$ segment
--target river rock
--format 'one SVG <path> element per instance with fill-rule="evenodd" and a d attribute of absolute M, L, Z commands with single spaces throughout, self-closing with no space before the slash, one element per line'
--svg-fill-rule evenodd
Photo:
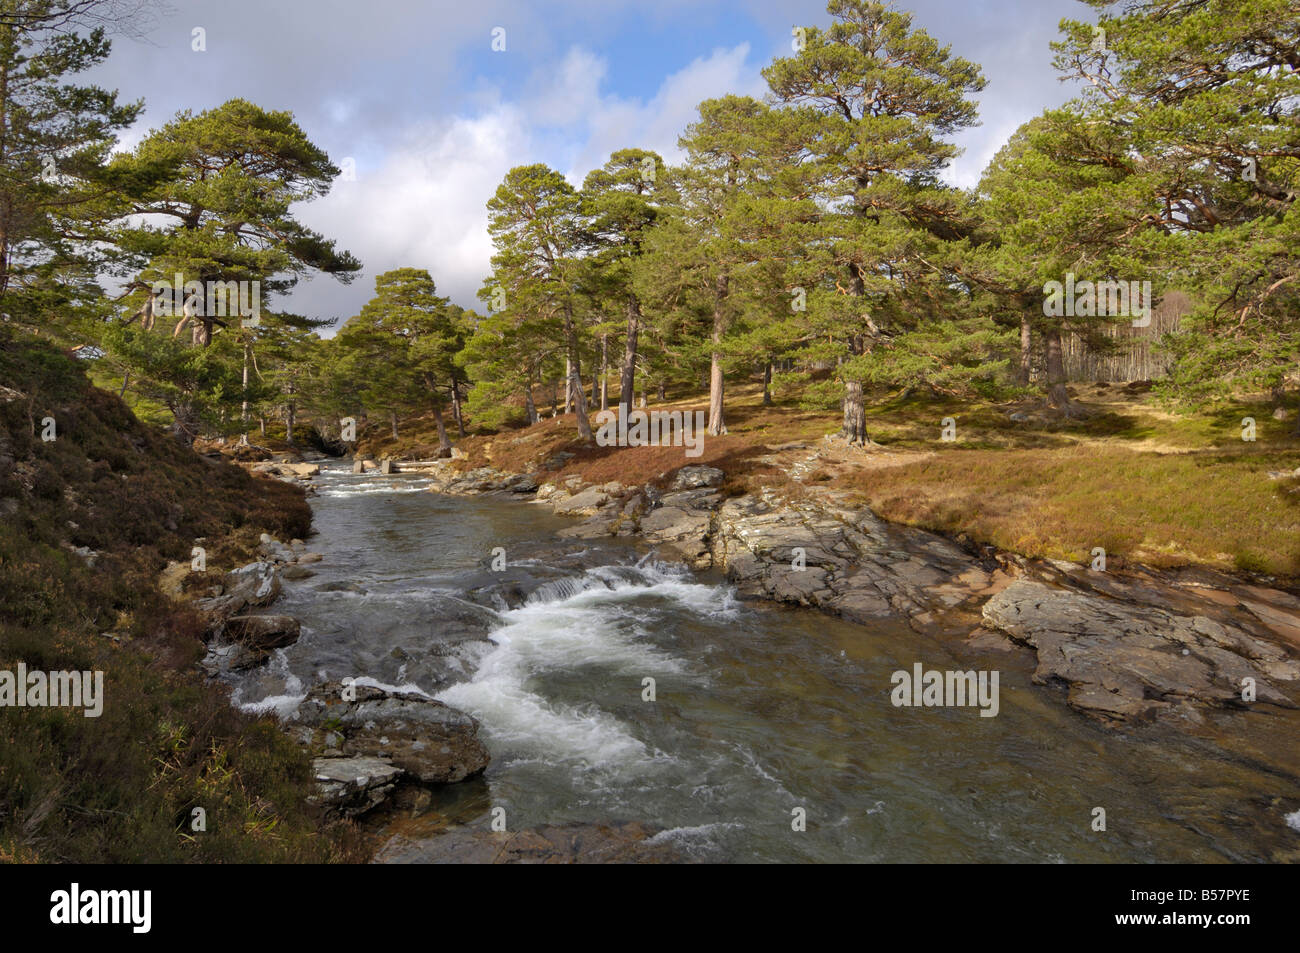
<path fill-rule="evenodd" d="M 665 494 L 658 500 L 658 505 L 640 517 L 638 526 L 641 536 L 648 541 L 664 546 L 696 568 L 708 568 L 712 562 L 709 541 L 712 529 L 713 508 L 720 499 L 720 495 L 708 489 L 698 489 Z"/>
<path fill-rule="evenodd" d="M 622 492 L 624 488 L 618 482 L 604 485 L 589 487 L 572 496 L 568 496 L 553 504 L 554 512 L 560 515 L 592 515 L 609 502 L 612 496 Z"/>
<path fill-rule="evenodd" d="M 994 572 L 956 545 L 934 534 L 884 523 L 867 509 L 806 502 L 797 504 L 738 496 L 720 505 L 710 543 L 715 565 L 724 568 L 741 595 L 817 607 L 856 622 L 902 616 L 920 631 L 932 631 L 944 612 L 991 593 L 995 585 Z"/>
<path fill-rule="evenodd" d="M 1184 706 L 1242 707 L 1243 678 L 1254 678 L 1258 701 L 1289 708 L 1297 707 L 1295 701 L 1272 683 L 1300 679 L 1300 665 L 1278 646 L 1203 615 L 1190 616 L 1059 587 L 1023 577 L 992 597 L 983 608 L 984 627 L 999 630 L 1037 651 L 1038 665 L 1034 678 L 1037 683 L 1059 682 L 1068 686 L 1068 702 L 1075 708 L 1107 721 L 1153 716 Z"/>
<path fill-rule="evenodd" d="M 299 639 L 301 632 L 300 622 L 293 617 L 282 615 L 245 615 L 229 617 L 225 624 L 224 635 L 229 639 L 255 651 L 263 652 L 293 644 Z"/>
<path fill-rule="evenodd" d="M 312 690 L 298 708 L 297 721 L 312 729 L 310 743 L 317 748 L 335 747 L 346 757 L 368 756 L 387 759 L 401 770 L 403 779 L 426 784 L 454 783 L 481 773 L 490 760 L 486 749 L 478 738 L 478 723 L 473 717 L 418 693 L 405 693 L 364 686 L 349 686 L 353 700 L 344 700 L 344 684 L 330 681 Z"/>
<path fill-rule="evenodd" d="M 271 562 L 259 561 L 245 566 L 223 575 L 218 587 L 220 592 L 210 597 L 196 600 L 195 606 L 204 619 L 206 631 L 210 634 L 214 633 L 232 616 L 243 613 L 246 609 L 269 606 L 282 592 L 278 569 Z"/>
<path fill-rule="evenodd" d="M 308 799 L 309 803 L 322 804 L 327 811 L 348 817 L 364 814 L 384 802 L 394 791 L 403 771 L 389 761 L 378 757 L 359 756 L 321 758 L 313 759 L 313 770 L 318 792 Z"/>
<path fill-rule="evenodd" d="M 719 486 L 725 478 L 725 473 L 720 469 L 714 467 L 702 465 L 693 465 L 683 467 L 677 471 L 670 486 L 670 490 L 683 490 Z"/>

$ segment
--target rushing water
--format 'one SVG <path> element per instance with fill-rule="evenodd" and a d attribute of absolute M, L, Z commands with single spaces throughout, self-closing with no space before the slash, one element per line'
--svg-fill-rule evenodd
<path fill-rule="evenodd" d="M 1285 818 L 1299 807 L 1296 756 L 1300 721 L 1290 712 L 1223 714 L 1192 733 L 1160 728 L 1106 731 L 1068 709 L 1057 689 L 1032 685 L 1028 653 L 991 651 L 919 636 L 901 623 L 863 628 L 813 612 L 738 602 L 724 582 L 655 562 L 624 544 L 560 543 L 552 532 L 567 523 L 528 503 L 440 497 L 417 476 L 357 476 L 330 468 L 320 476 L 311 548 L 326 555 L 313 578 L 289 584 L 278 608 L 303 620 L 303 639 L 236 684 L 237 703 L 290 713 L 307 686 L 328 678 L 366 676 L 378 684 L 418 689 L 477 716 L 493 760 L 483 779 L 441 789 L 429 813 L 438 823 L 487 824 L 492 808 L 504 806 L 510 829 L 574 821 L 642 820 L 665 830 L 659 837 L 700 860 L 942 862 L 1103 862 L 1276 860 L 1300 858 L 1300 835 Z M 891 673 L 918 662 L 928 669 L 999 670 L 1001 703 L 996 717 L 981 717 L 978 708 L 902 708 L 891 704 Z M 504 550 L 507 572 L 489 571 L 496 547 Z M 1106 811 L 1106 831 L 1092 830 L 1097 807 Z M 793 830 L 796 808 L 806 811 L 806 830 Z M 646 678 L 654 679 L 655 701 L 643 700 Z"/>

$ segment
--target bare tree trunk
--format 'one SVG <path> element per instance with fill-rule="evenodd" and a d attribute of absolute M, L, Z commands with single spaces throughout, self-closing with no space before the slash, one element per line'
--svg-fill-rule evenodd
<path fill-rule="evenodd" d="M 1057 327 L 1044 331 L 1045 359 L 1047 379 L 1047 396 L 1049 405 L 1055 409 L 1062 411 L 1068 419 L 1077 419 L 1086 416 L 1082 408 L 1071 400 L 1068 393 L 1067 382 L 1062 353 L 1061 332 Z"/>
<path fill-rule="evenodd" d="M 459 392 L 459 383 L 453 377 L 451 388 L 452 406 L 454 419 L 456 424 L 459 438 L 463 440 L 466 436 L 466 432 L 463 420 L 462 408 L 462 404 Z"/>
<path fill-rule="evenodd" d="M 130 380 L 130 373 L 129 371 L 125 373 L 123 383 L 119 393 L 119 398 L 122 398 L 128 388 Z"/>
<path fill-rule="evenodd" d="M 259 415 L 259 422 L 260 434 L 263 439 L 266 435 L 266 420 L 264 415 Z"/>
<path fill-rule="evenodd" d="M 452 446 L 447 433 L 440 405 L 435 399 L 433 406 L 433 411 L 439 439 L 439 457 L 445 458 L 451 456 Z"/>
<path fill-rule="evenodd" d="M 722 365 L 721 342 L 725 327 L 725 318 L 720 300 L 714 307 L 712 338 L 712 346 L 709 379 L 709 409 L 707 433 L 713 437 L 727 433 L 724 414 L 724 375 Z M 723 285 L 725 295 L 725 277 Z"/>
<path fill-rule="evenodd" d="M 566 358 L 565 368 L 564 414 L 568 415 L 571 411 L 574 399 L 573 370 L 572 351 Z"/>
<path fill-rule="evenodd" d="M 771 392 L 771 384 L 773 367 L 771 362 L 766 362 L 765 367 L 763 386 L 763 393 L 762 402 L 763 406 L 771 406 L 773 402 Z"/>
<path fill-rule="evenodd" d="M 1017 377 L 1018 382 L 1022 385 L 1028 385 L 1031 379 L 1032 351 L 1031 323 L 1028 311 L 1022 313 L 1020 327 L 1020 359 Z"/>
<path fill-rule="evenodd" d="M 296 401 L 290 400 L 287 405 L 286 414 L 286 439 L 288 443 L 293 444 L 296 424 Z"/>
<path fill-rule="evenodd" d="M 619 412 L 624 420 L 633 408 L 636 358 L 637 354 L 640 314 L 639 301 L 634 296 L 629 298 L 627 310 L 627 328 L 625 340 L 625 349 L 620 382 Z"/>
<path fill-rule="evenodd" d="M 537 424 L 539 417 L 534 401 L 533 394 L 533 382 L 531 372 L 525 390 L 525 406 L 529 425 Z"/>
<path fill-rule="evenodd" d="M 845 393 L 843 401 L 843 419 L 841 433 L 851 444 L 865 445 L 867 438 L 865 423 L 865 406 L 861 381 L 849 380 L 845 382 Z"/>
<path fill-rule="evenodd" d="M 249 403 L 247 398 L 249 379 L 249 354 L 252 342 L 245 340 L 243 350 L 242 392 L 243 396 L 241 407 L 241 420 L 242 434 L 239 442 L 241 446 L 248 446 Z"/>
<path fill-rule="evenodd" d="M 608 334 L 601 334 L 601 342 L 599 380 L 599 407 L 601 411 L 608 410 Z M 594 393 L 593 402 L 597 398 Z"/>
<path fill-rule="evenodd" d="M 394 440 L 399 439 L 398 426 L 398 416 L 395 409 L 390 411 L 391 432 Z"/>
<path fill-rule="evenodd" d="M 564 327 L 568 352 L 568 363 L 570 368 L 569 389 L 574 397 L 574 406 L 580 440 L 587 443 L 593 442 L 594 437 L 587 414 L 587 406 L 580 378 L 580 361 L 577 332 L 573 317 L 571 302 L 566 301 L 564 312 Z"/>

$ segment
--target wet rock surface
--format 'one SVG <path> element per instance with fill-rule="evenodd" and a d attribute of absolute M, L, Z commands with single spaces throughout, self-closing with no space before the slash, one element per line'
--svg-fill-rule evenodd
<path fill-rule="evenodd" d="M 1246 707 L 1249 694 L 1264 703 L 1291 708 L 1298 707 L 1292 693 L 1284 692 L 1279 686 L 1300 680 L 1300 664 L 1278 645 L 1206 615 L 1185 615 L 1150 606 L 1123 602 L 1112 597 L 1056 587 L 1024 577 L 991 598 L 983 607 L 984 626 L 996 629 L 1035 649 L 1039 661 L 1034 680 L 1041 684 L 1060 682 L 1068 687 L 1070 705 L 1092 715 L 1115 720 L 1154 716 L 1174 707 L 1185 711 L 1190 706 Z"/>
<path fill-rule="evenodd" d="M 669 844 L 655 840 L 658 829 L 638 822 L 623 823 L 547 825 L 517 832 L 497 832 L 477 827 L 453 828 L 434 838 L 414 840 L 398 834 L 390 839 L 375 857 L 375 863 L 397 864 L 410 863 L 547 864 L 620 863 L 671 863 L 685 859 Z"/>
<path fill-rule="evenodd" d="M 424 695 L 329 681 L 312 689 L 298 707 L 291 734 L 315 756 L 313 762 L 319 787 L 318 799 L 329 809 L 349 816 L 367 812 L 386 800 L 400 783 L 437 785 L 459 782 L 482 773 L 489 761 L 488 752 L 478 737 L 478 722 L 470 716 Z"/>

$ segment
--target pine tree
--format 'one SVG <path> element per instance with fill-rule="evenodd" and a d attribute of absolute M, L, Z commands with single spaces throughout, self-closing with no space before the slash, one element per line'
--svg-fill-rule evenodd
<path fill-rule="evenodd" d="M 273 308 L 260 306 L 289 292 L 302 275 L 321 271 L 348 283 L 361 264 L 321 235 L 303 226 L 291 213 L 292 204 L 324 195 L 339 171 L 286 112 L 269 112 L 243 100 L 233 100 L 197 115 L 186 112 L 147 136 L 131 153 L 116 157 L 107 170 L 122 182 L 148 181 L 147 188 L 123 188 L 117 195 L 119 219 L 112 238 L 139 263 L 128 302 L 145 333 L 154 334 L 155 319 L 162 317 L 175 343 L 137 341 L 127 346 L 122 328 L 107 336 L 109 345 L 122 344 L 119 361 L 129 352 L 151 351 L 149 366 L 135 368 L 146 388 L 164 388 L 173 398 L 186 397 L 172 405 L 177 436 L 192 441 L 202 404 L 218 396 L 183 379 L 193 361 L 185 345 L 208 350 L 217 331 L 230 331 L 207 363 L 229 360 L 246 367 L 262 322 L 284 322 Z M 205 292 L 241 286 L 241 303 L 257 297 L 259 315 L 234 317 L 221 296 Z M 204 294 L 188 296 L 183 288 L 193 281 Z M 299 326 L 324 323 L 297 319 Z M 158 293 L 164 285 L 173 293 Z"/>
<path fill-rule="evenodd" d="M 541 164 L 512 168 L 488 203 L 490 233 L 494 242 L 492 294 L 500 287 L 506 307 L 525 310 L 559 322 L 568 370 L 567 389 L 573 400 L 579 436 L 585 443 L 593 440 L 581 375 L 581 349 L 576 300 L 581 242 L 581 197 L 561 174 Z"/>
<path fill-rule="evenodd" d="M 976 106 L 968 97 L 984 87 L 978 66 L 953 54 L 922 30 L 912 28 L 911 16 L 870 0 L 831 0 L 827 8 L 836 21 L 829 29 L 805 28 L 802 48 L 763 71 L 777 103 L 811 106 L 822 118 L 808 142 L 810 179 L 820 190 L 826 208 L 843 214 L 825 216 L 823 237 L 814 245 L 829 264 L 825 274 L 841 301 L 822 293 L 808 313 L 824 346 L 806 356 L 838 362 L 837 373 L 844 385 L 842 435 L 853 443 L 866 441 L 863 381 L 882 371 L 869 352 L 928 312 L 948 278 L 930 256 L 935 242 L 959 239 L 952 190 L 941 187 L 937 175 L 958 150 L 944 138 L 976 123 Z"/>
<path fill-rule="evenodd" d="M 56 322 L 67 323 L 70 311 L 95 318 L 104 312 L 97 273 L 111 249 L 95 243 L 101 194 L 112 184 L 103 167 L 120 131 L 133 123 L 143 104 L 120 104 L 115 93 L 94 86 L 69 83 L 68 78 L 101 63 L 111 49 L 102 26 L 80 31 L 84 5 L 65 0 L 0 0 L 0 313 L 12 320 L 48 328 Z"/>
<path fill-rule="evenodd" d="M 1169 385 L 1184 397 L 1222 396 L 1247 388 L 1281 388 L 1296 375 L 1300 355 L 1300 213 L 1296 209 L 1300 168 L 1300 20 L 1293 0 L 1131 0 L 1112 13 L 1115 4 L 1085 0 L 1101 13 L 1097 27 L 1077 20 L 1063 23 L 1065 37 L 1055 45 L 1057 66 L 1067 76 L 1087 81 L 1090 89 L 1075 108 L 1090 128 L 1124 130 L 1124 152 L 1081 142 L 1074 160 L 1081 164 L 1111 163 L 1151 197 L 1153 206 L 1136 227 L 1179 237 L 1167 265 L 1193 297 L 1195 308 L 1171 343 L 1177 360 Z"/>

